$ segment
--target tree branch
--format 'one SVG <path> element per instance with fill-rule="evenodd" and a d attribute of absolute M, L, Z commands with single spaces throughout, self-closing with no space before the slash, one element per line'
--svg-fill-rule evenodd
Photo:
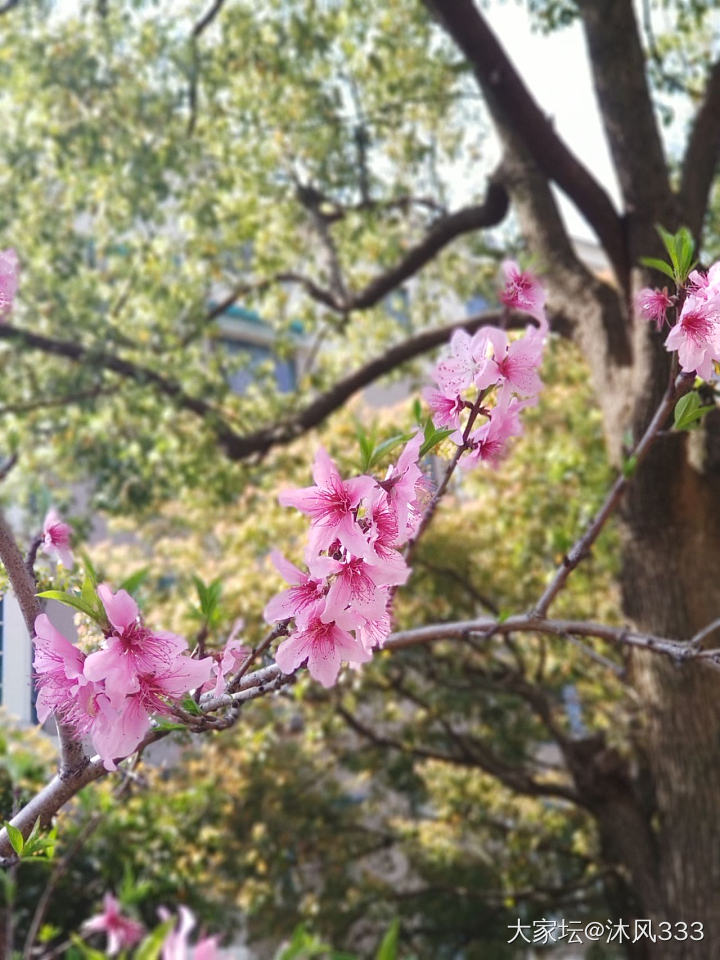
<path fill-rule="evenodd" d="M 588 556 L 593 545 L 608 520 L 616 508 L 632 477 L 654 443 L 658 434 L 672 411 L 676 401 L 691 389 L 696 375 L 683 373 L 679 376 L 675 383 L 670 384 L 650 423 L 628 459 L 626 469 L 620 473 L 607 495 L 600 509 L 587 528 L 565 557 L 534 609 L 535 616 L 544 616 L 556 596 L 563 588 L 569 576 L 584 558 Z"/>
<path fill-rule="evenodd" d="M 471 0 L 423 0 L 429 10 L 435 13 L 447 32 L 470 62 L 493 115 L 512 127 L 542 172 L 570 198 L 595 231 L 622 282 L 628 271 L 627 255 L 622 222 L 607 193 L 555 132 L 550 121 L 537 104 L 483 16 Z"/>
<path fill-rule="evenodd" d="M 336 708 L 337 712 L 354 731 L 377 747 L 386 748 L 413 755 L 421 759 L 430 759 L 454 765 L 479 768 L 497 779 L 513 791 L 532 796 L 548 796 L 559 797 L 576 804 L 580 802 L 578 797 L 574 791 L 559 784 L 543 783 L 534 779 L 525 769 L 506 763 L 483 745 L 482 751 L 465 746 L 457 755 L 404 743 L 384 734 L 380 734 L 362 722 L 339 703 Z"/>
<path fill-rule="evenodd" d="M 472 333 L 485 324 L 505 323 L 506 315 L 499 311 L 484 311 L 451 325 L 424 331 L 388 349 L 383 355 L 376 358 L 336 383 L 333 387 L 321 394 L 304 409 L 282 422 L 247 435 L 238 442 L 238 449 L 243 451 L 241 458 L 264 453 L 274 446 L 291 442 L 304 433 L 320 424 L 332 413 L 344 405 L 348 399 L 383 376 L 418 356 L 446 343 L 455 330 L 462 329 Z M 508 327 L 513 328 L 525 326 L 529 319 L 525 314 L 514 313 L 509 316 Z M 567 320 L 559 315 L 552 319 L 551 328 L 564 333 L 567 329 Z"/>
<path fill-rule="evenodd" d="M 282 283 L 301 285 L 311 298 L 337 313 L 347 316 L 351 312 L 371 308 L 420 270 L 442 250 L 460 235 L 495 226 L 502 222 L 508 212 L 508 194 L 498 178 L 490 180 L 484 201 L 437 217 L 420 240 L 410 248 L 398 263 L 379 274 L 360 290 L 354 293 L 346 288 L 341 276 L 336 253 L 326 234 L 323 238 L 324 245 L 331 251 L 331 272 L 333 276 L 333 290 L 326 289 L 304 275 L 293 271 L 279 272 L 271 277 L 237 285 L 225 299 L 209 311 L 205 318 L 206 324 L 220 316 L 241 297 L 261 292 L 270 287 Z M 324 219 L 318 214 L 316 221 Z"/>
<path fill-rule="evenodd" d="M 226 421 L 222 412 L 203 400 L 186 393 L 178 382 L 165 377 L 155 371 L 93 347 L 86 347 L 75 341 L 67 341 L 46 337 L 5 323 L 0 325 L 0 339 L 12 340 L 32 349 L 63 357 L 90 367 L 109 370 L 135 382 L 141 386 L 150 386 L 172 399 L 182 408 L 189 410 L 204 419 L 232 459 L 242 459 L 234 455 L 235 445 L 241 437 Z"/>
<path fill-rule="evenodd" d="M 483 203 L 469 206 L 437 218 L 419 243 L 410 249 L 398 264 L 373 279 L 360 291 L 350 296 L 348 306 L 349 311 L 366 309 L 376 304 L 410 277 L 413 276 L 453 240 L 460 235 L 496 225 L 503 221 L 508 211 L 508 195 L 503 185 L 497 180 L 491 180 Z"/>
<path fill-rule="evenodd" d="M 679 198 L 682 218 L 692 232 L 699 246 L 703 224 L 720 150 L 720 61 L 719 58 L 712 66 L 708 79 L 703 101 L 694 119 L 683 160 Z"/>
<path fill-rule="evenodd" d="M 382 355 L 367 363 L 320 395 L 303 410 L 281 422 L 248 434 L 239 434 L 227 421 L 222 412 L 205 401 L 187 394 L 179 384 L 149 369 L 104 352 L 85 347 L 75 342 L 51 339 L 5 324 L 0 325 L 0 338 L 18 341 L 28 347 L 114 372 L 143 386 L 150 386 L 174 400 L 178 406 L 200 416 L 214 432 L 229 458 L 238 461 L 265 454 L 275 446 L 289 443 L 321 423 L 355 394 L 404 363 L 447 342 L 454 330 L 465 329 L 471 333 L 484 324 L 506 322 L 510 328 L 525 326 L 529 318 L 521 313 L 506 315 L 497 311 L 486 311 L 447 326 L 424 331 L 390 348 Z M 551 319 L 552 329 L 564 334 L 569 327 L 566 318 L 559 314 Z"/>
<path fill-rule="evenodd" d="M 645 71 L 645 62 L 632 0 L 606 0 L 600 4 L 592 0 L 582 0 L 579 4 L 588 48 L 595 89 L 602 119 L 627 210 L 633 216 L 658 218 L 670 195 L 667 170 L 662 144 L 653 109 Z"/>

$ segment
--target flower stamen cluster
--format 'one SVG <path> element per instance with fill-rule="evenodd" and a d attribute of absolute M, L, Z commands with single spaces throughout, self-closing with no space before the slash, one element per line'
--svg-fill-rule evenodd
<path fill-rule="evenodd" d="M 324 448 L 318 451 L 313 470 L 314 486 L 283 491 L 279 498 L 282 505 L 293 506 L 310 517 L 311 524 L 305 558 L 306 570 L 301 570 L 275 551 L 272 555 L 274 565 L 291 586 L 271 600 L 264 612 L 268 622 L 294 621 L 293 633 L 277 648 L 276 661 L 283 673 L 290 674 L 306 660 L 310 675 L 328 688 L 336 682 L 342 661 L 357 664 L 369 661 L 373 648 L 381 646 L 390 632 L 389 604 L 392 589 L 406 582 L 410 571 L 400 551 L 420 526 L 426 483 L 418 463 L 423 437 L 419 431 L 410 441 L 382 481 L 365 474 L 345 481 Z"/>
<path fill-rule="evenodd" d="M 152 714 L 170 715 L 174 703 L 209 680 L 214 664 L 213 658 L 191 659 L 184 639 L 171 633 L 151 630 L 143 623 L 135 600 L 123 589 L 114 594 L 106 583 L 96 588 L 107 618 L 106 636 L 101 648 L 87 655 L 76 647 L 53 626 L 46 614 L 39 615 L 35 622 L 35 649 L 34 666 L 38 688 L 37 713 L 41 724 L 52 713 L 72 728 L 78 738 L 88 737 L 109 771 L 115 769 L 117 760 L 133 753 L 150 728 Z"/>
<path fill-rule="evenodd" d="M 488 324 L 472 335 L 463 330 L 456 331 L 451 338 L 448 349 L 431 373 L 436 385 L 422 392 L 431 410 L 435 427 L 453 429 L 450 439 L 464 450 L 458 466 L 469 470 L 483 461 L 496 468 L 508 452 L 508 441 L 522 432 L 520 413 L 527 406 L 536 403 L 542 384 L 538 373 L 548 329 L 544 306 L 545 294 L 540 282 L 530 273 L 522 272 L 513 261 L 503 264 L 507 283 L 499 299 L 509 307 L 529 313 L 537 320 L 537 325 L 529 325 L 521 337 L 511 340 L 505 330 Z"/>

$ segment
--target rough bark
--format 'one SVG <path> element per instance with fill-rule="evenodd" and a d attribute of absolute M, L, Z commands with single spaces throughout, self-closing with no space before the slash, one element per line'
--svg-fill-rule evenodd
<path fill-rule="evenodd" d="M 720 678 L 692 663 L 678 665 L 636 650 L 632 655 L 631 676 L 636 725 L 627 735 L 623 756 L 608 749 L 602 741 L 573 747 L 565 754 L 578 793 L 593 812 L 603 857 L 619 868 L 621 879 L 613 893 L 617 909 L 637 910 L 637 917 L 704 923 L 703 941 L 667 941 L 627 947 L 629 956 L 661 960 L 720 957 Z M 472 63 L 508 155 L 505 181 L 528 243 L 546 267 L 553 308 L 576 318 L 572 331 L 587 358 L 603 417 L 610 458 L 618 464 L 628 430 L 638 439 L 669 382 L 670 361 L 659 335 L 632 319 L 631 291 L 650 279 L 637 269 L 625 273 L 616 248 L 610 250 L 598 220 L 593 223 L 615 269 L 614 285 L 592 278 L 575 258 L 549 189 L 552 181 L 566 188 L 567 157 L 559 147 L 539 158 L 531 140 L 543 128 L 534 104 L 522 100 L 525 91 L 471 0 L 425 0 Z M 633 480 L 621 506 L 624 613 L 638 629 L 686 640 L 720 613 L 720 416 L 712 415 L 698 434 L 662 437 Z M 659 255 L 655 223 L 673 230 L 680 225 L 679 203 L 670 188 L 645 76 L 642 51 L 631 0 L 580 1 L 580 7 L 591 59 L 598 102 L 623 195 L 622 239 L 630 268 L 641 255 Z M 715 67 L 691 138 L 685 166 L 682 191 L 692 207 L 691 226 L 697 235 L 718 153 L 717 123 L 712 108 L 720 88 Z"/>

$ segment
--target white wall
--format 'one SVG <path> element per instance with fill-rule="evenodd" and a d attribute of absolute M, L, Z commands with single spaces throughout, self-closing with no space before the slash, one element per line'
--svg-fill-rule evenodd
<path fill-rule="evenodd" d="M 31 663 L 32 659 L 31 644 L 17 601 L 11 593 L 6 593 L 3 602 L 3 644 L 2 667 L 2 704 L 9 715 L 24 723 L 32 723 L 31 704 Z"/>

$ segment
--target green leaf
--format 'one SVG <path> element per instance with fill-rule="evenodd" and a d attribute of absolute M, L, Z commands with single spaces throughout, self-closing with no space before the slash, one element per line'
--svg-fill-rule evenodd
<path fill-rule="evenodd" d="M 37 593 L 39 598 L 56 600 L 85 614 L 95 621 L 100 623 L 102 620 L 97 610 L 89 606 L 79 597 L 62 591 L 54 590 L 50 590 Z"/>
<path fill-rule="evenodd" d="M 10 844 L 18 857 L 22 856 L 25 844 L 24 839 L 20 830 L 8 822 L 6 822 L 5 826 Z"/>
<path fill-rule="evenodd" d="M 143 567 L 130 575 L 120 583 L 119 588 L 126 591 L 131 594 L 134 594 L 145 581 L 149 575 L 150 569 L 149 567 Z"/>
<path fill-rule="evenodd" d="M 89 577 L 84 578 L 81 588 L 80 599 L 90 609 L 97 610 L 98 598 L 93 583 Z"/>
<path fill-rule="evenodd" d="M 670 258 L 676 276 L 679 275 L 679 262 L 676 236 L 670 233 L 658 224 L 656 229 L 661 238 Z"/>
<path fill-rule="evenodd" d="M 367 469 L 371 469 L 383 456 L 400 444 L 408 441 L 411 435 L 407 434 L 399 434 L 387 439 L 374 448 L 369 458 Z"/>
<path fill-rule="evenodd" d="M 648 257 L 640 257 L 639 262 L 643 265 L 649 267 L 663 273 L 675 282 L 676 275 L 672 268 L 664 261 L 656 258 Z"/>
<path fill-rule="evenodd" d="M 396 960 L 398 943 L 399 929 L 399 922 L 396 917 L 392 922 L 379 947 L 375 960 Z"/>
<path fill-rule="evenodd" d="M 163 943 L 167 936 L 176 924 L 176 920 L 174 917 L 169 919 L 155 929 L 141 942 L 136 951 L 134 960 L 157 960 Z"/>
<path fill-rule="evenodd" d="M 419 454 L 420 458 L 427 456 L 435 447 L 443 441 L 455 431 L 451 429 L 442 428 L 440 429 L 433 429 L 429 436 L 426 433 L 426 438 L 420 449 Z"/>
<path fill-rule="evenodd" d="M 70 938 L 79 955 L 85 960 L 107 960 L 106 954 L 91 947 L 87 944 L 76 934 L 71 934 Z"/>
<path fill-rule="evenodd" d="M 98 582 L 98 578 L 96 570 L 88 554 L 84 550 L 80 550 L 79 553 L 82 560 L 87 579 L 92 583 L 93 587 L 97 588 Z"/>
<path fill-rule="evenodd" d="M 634 474 L 637 468 L 638 462 L 637 454 L 632 454 L 622 462 L 622 474 L 627 479 L 631 478 Z"/>
<path fill-rule="evenodd" d="M 203 716 L 203 713 L 199 706 L 192 697 L 188 695 L 181 702 L 182 707 L 186 712 L 196 716 Z"/>
<path fill-rule="evenodd" d="M 704 405 L 698 391 L 692 391 L 679 399 L 674 410 L 674 428 L 678 431 L 686 431 L 698 425 L 702 417 L 713 408 L 712 404 L 708 405 Z"/>

